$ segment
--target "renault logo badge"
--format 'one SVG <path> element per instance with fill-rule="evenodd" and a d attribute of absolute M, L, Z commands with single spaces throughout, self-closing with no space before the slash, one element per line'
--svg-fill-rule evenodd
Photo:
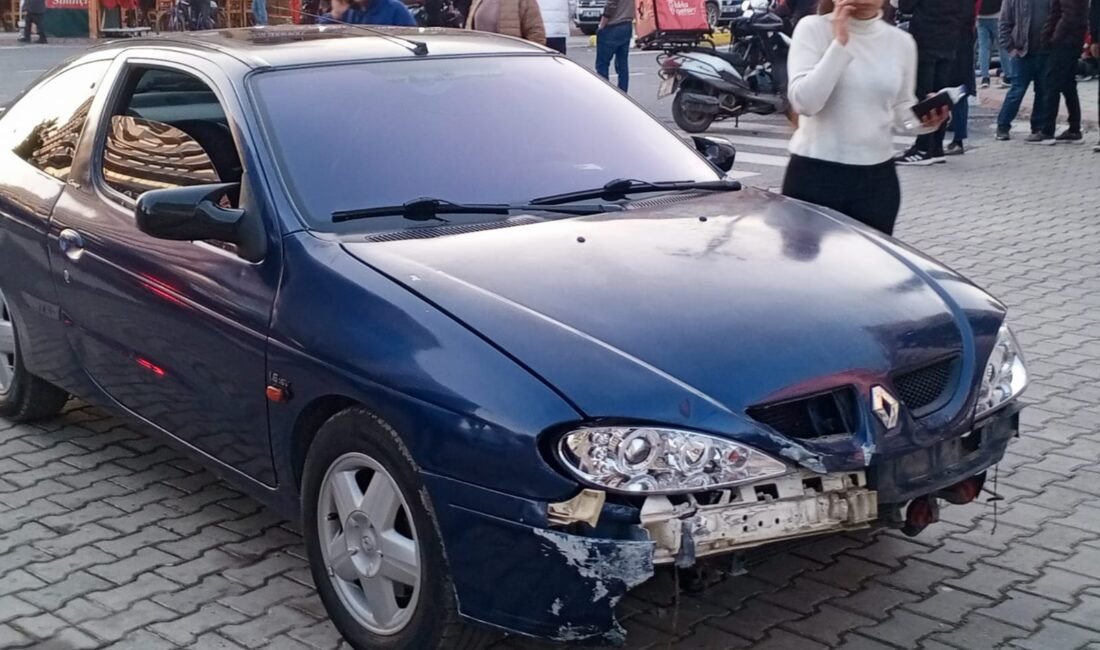
<path fill-rule="evenodd" d="M 881 385 L 876 385 L 871 390 L 871 397 L 872 409 L 874 413 L 887 430 L 893 429 L 898 423 L 900 411 L 900 407 L 899 403 L 895 397 Z"/>

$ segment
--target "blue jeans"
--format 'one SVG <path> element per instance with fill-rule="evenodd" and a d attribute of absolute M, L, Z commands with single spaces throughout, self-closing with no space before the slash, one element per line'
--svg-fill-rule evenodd
<path fill-rule="evenodd" d="M 1020 106 L 1029 87 L 1033 82 L 1035 86 L 1035 99 L 1030 121 L 1032 133 L 1039 132 L 1043 126 L 1042 101 L 1044 86 L 1043 77 L 1046 55 L 1042 53 L 1034 53 L 1021 57 L 1014 57 L 1012 85 L 1007 94 L 998 117 L 997 124 L 998 130 L 1007 132 L 1018 113 Z"/>
<path fill-rule="evenodd" d="M 615 61 L 615 67 L 618 78 L 618 87 L 624 92 L 628 92 L 629 80 L 629 58 L 630 42 L 633 35 L 633 29 L 631 21 L 606 26 L 597 33 L 596 73 L 608 80 L 612 57 Z"/>
<path fill-rule="evenodd" d="M 267 0 L 253 0 L 252 11 L 255 25 L 265 25 L 268 23 Z"/>
<path fill-rule="evenodd" d="M 995 17 L 978 17 L 977 28 L 979 47 L 978 61 L 979 67 L 979 76 L 983 82 L 988 82 L 990 78 L 989 70 L 990 66 L 993 46 L 998 40 L 998 30 L 999 18 Z M 1005 65 L 1006 56 L 1002 50 L 1001 57 L 1002 69 Z"/>
<path fill-rule="evenodd" d="M 953 134 L 953 140 L 959 142 L 968 138 L 969 97 L 964 97 L 953 106 L 951 113 L 951 122 Z M 971 95 L 974 91 L 968 86 L 967 92 Z"/>

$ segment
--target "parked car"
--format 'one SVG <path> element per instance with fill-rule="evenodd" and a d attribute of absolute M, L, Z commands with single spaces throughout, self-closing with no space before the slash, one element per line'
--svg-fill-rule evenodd
<path fill-rule="evenodd" d="M 318 592 L 335 625 L 354 648 L 474 648 L 494 629 L 564 641 L 615 642 L 624 638 L 613 611 L 623 595 L 655 574 L 792 538 L 876 526 L 897 526 L 914 535 L 936 519 L 939 503 L 971 501 L 1017 431 L 1027 370 L 1001 304 L 948 267 L 836 213 L 729 181 L 734 152 L 727 142 L 698 138 L 694 148 L 600 78 L 546 48 L 514 39 L 461 31 L 287 25 L 131 39 L 94 48 L 37 81 L 0 119 L 0 415 L 16 421 L 53 417 L 72 396 L 128 415 L 300 525 Z M 341 108 L 326 119 L 302 119 L 324 106 Z"/>
<path fill-rule="evenodd" d="M 577 0 L 573 7 L 574 15 L 574 22 L 583 34 L 590 36 L 596 34 L 602 14 L 606 5 L 606 0 Z"/>

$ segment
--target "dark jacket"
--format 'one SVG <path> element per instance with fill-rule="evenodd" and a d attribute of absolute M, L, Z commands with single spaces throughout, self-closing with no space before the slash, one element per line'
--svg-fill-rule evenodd
<path fill-rule="evenodd" d="M 979 9 L 979 16 L 989 16 L 998 15 L 1001 9 L 1002 4 L 1002 0 L 980 0 Z"/>
<path fill-rule="evenodd" d="M 1042 30 L 1041 45 L 1044 49 L 1049 48 L 1069 48 L 1080 49 L 1083 45 L 1088 28 L 1088 0 L 1052 0 L 1049 17 Z"/>
<path fill-rule="evenodd" d="M 28 14 L 43 14 L 46 10 L 46 4 L 45 0 L 25 0 L 24 7 L 24 11 Z"/>
<path fill-rule="evenodd" d="M 1100 43 L 1100 0 L 1092 0 L 1090 11 L 1090 31 L 1093 44 L 1094 43 Z"/>
<path fill-rule="evenodd" d="M 1025 56 L 1040 49 L 1040 43 L 1030 43 L 1031 19 L 1031 0 L 1004 0 L 999 18 L 999 47 L 1011 53 L 1015 52 L 1021 56 Z"/>
<path fill-rule="evenodd" d="M 330 12 L 322 16 L 319 22 L 325 24 L 339 22 L 349 24 L 392 26 L 416 26 L 416 22 L 406 5 L 398 0 L 369 0 L 367 7 L 363 9 L 349 8 L 339 21 L 334 20 Z"/>
<path fill-rule="evenodd" d="M 899 12 L 912 15 L 909 25 L 909 33 L 915 39 L 920 55 L 953 58 L 957 49 L 959 37 L 965 22 L 973 7 L 974 0 L 899 0 Z"/>

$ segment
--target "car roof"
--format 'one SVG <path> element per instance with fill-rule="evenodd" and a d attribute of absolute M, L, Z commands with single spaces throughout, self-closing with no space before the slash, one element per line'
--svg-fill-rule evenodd
<path fill-rule="evenodd" d="M 554 54 L 551 50 L 524 40 L 481 32 L 435 28 L 404 28 L 348 25 L 278 25 L 195 32 L 166 33 L 158 36 L 128 39 L 107 44 L 99 49 L 126 49 L 138 47 L 164 47 L 223 52 L 253 67 L 282 67 L 362 60 L 416 57 L 414 43 L 424 43 L 430 56 L 469 56 L 499 54 Z"/>

